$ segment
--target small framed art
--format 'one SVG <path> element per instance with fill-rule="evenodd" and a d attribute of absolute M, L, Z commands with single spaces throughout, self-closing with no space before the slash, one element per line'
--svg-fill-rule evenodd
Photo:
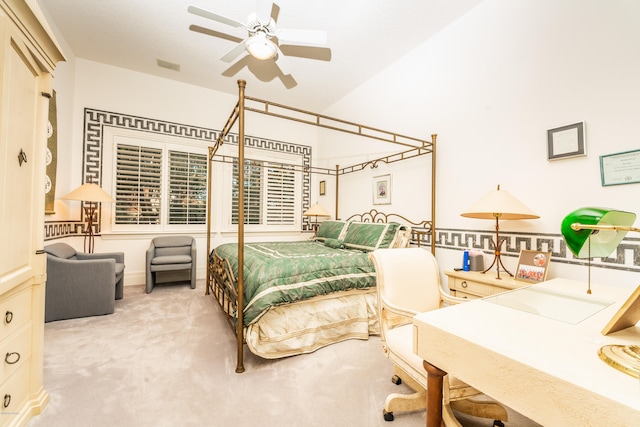
<path fill-rule="evenodd" d="M 518 262 L 515 279 L 531 283 L 543 282 L 546 278 L 548 270 L 548 266 L 551 258 L 551 252 L 546 252 L 527 250 L 521 250 Z"/>
<path fill-rule="evenodd" d="M 319 195 L 325 195 L 326 193 L 326 183 L 323 179 L 323 181 L 320 181 L 319 186 Z"/>
<path fill-rule="evenodd" d="M 391 204 L 391 174 L 384 175 L 373 177 L 373 205 L 384 204 Z"/>
<path fill-rule="evenodd" d="M 585 126 L 584 122 L 577 123 L 556 128 L 547 131 L 547 142 L 548 160 L 555 160 L 586 155 Z"/>

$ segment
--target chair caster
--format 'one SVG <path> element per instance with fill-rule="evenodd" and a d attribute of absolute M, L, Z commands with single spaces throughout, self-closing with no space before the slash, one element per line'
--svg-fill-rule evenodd
<path fill-rule="evenodd" d="M 398 385 L 402 384 L 402 379 L 397 375 L 393 375 L 392 379 L 391 380 L 394 384 Z"/>
<path fill-rule="evenodd" d="M 394 417 L 393 412 L 388 412 L 384 410 L 383 409 L 383 414 L 384 420 L 389 422 L 394 420 Z"/>
<path fill-rule="evenodd" d="M 494 420 L 493 425 L 493 427 L 505 427 L 505 424 L 500 420 Z"/>

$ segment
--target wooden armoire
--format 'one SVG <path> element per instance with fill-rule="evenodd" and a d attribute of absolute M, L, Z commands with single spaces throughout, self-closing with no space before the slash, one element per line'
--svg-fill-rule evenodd
<path fill-rule="evenodd" d="M 0 0 L 0 270 L 0 416 L 0 426 L 25 426 L 30 418 L 40 413 L 48 402 L 48 395 L 43 385 L 44 306 L 46 273 L 46 257 L 44 253 L 45 165 L 49 99 L 52 93 L 52 74 L 56 64 L 64 58 L 35 0 Z"/>

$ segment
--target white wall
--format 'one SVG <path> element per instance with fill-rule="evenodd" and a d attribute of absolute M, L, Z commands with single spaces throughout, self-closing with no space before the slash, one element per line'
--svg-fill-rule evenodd
<path fill-rule="evenodd" d="M 502 222 L 501 227 L 506 230 L 557 234 L 563 217 L 574 209 L 584 206 L 604 206 L 640 213 L 639 184 L 603 187 L 600 182 L 599 156 L 640 148 L 636 133 L 636 123 L 640 108 L 640 57 L 638 53 L 640 34 L 640 3 L 632 1 L 562 0 L 486 0 L 467 14 L 381 73 L 355 90 L 325 113 L 336 116 L 344 115 L 411 135 L 424 136 L 438 132 L 438 186 L 437 219 L 439 227 L 479 230 L 492 230 L 493 222 L 463 218 L 459 215 L 476 200 L 499 184 L 541 216 L 539 220 Z M 546 130 L 579 121 L 586 121 L 587 156 L 550 162 L 546 159 Z M 635 287 L 640 277 L 633 273 L 597 268 L 592 270 L 592 280 L 617 282 Z M 552 264 L 549 276 L 564 276 L 586 280 L 586 268 Z M 460 251 L 436 250 L 442 270 L 461 265 Z M 513 269 L 516 260 L 507 258 L 507 266 Z M 417 208 L 410 215 L 424 213 Z"/>

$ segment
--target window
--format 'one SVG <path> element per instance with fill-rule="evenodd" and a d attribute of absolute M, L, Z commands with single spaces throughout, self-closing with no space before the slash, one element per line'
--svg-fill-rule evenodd
<path fill-rule="evenodd" d="M 244 215 L 245 231 L 251 232 L 288 231 L 299 231 L 301 227 L 303 173 L 299 170 L 304 158 L 300 155 L 247 147 L 245 151 L 244 178 Z M 227 231 L 236 231 L 238 226 L 239 166 L 237 155 L 237 146 L 223 146 L 221 155 L 234 158 L 233 162 L 226 163 L 224 167 L 217 169 L 224 172 L 224 183 L 220 188 L 224 197 L 222 212 L 223 229 Z"/>
<path fill-rule="evenodd" d="M 147 139 L 116 135 L 113 138 L 114 150 L 113 166 L 115 171 L 113 194 L 116 200 L 113 211 L 112 224 L 112 231 L 154 231 L 191 228 L 203 229 L 206 222 L 207 162 L 206 147 Z"/>
<path fill-rule="evenodd" d="M 169 201 L 168 224 L 206 224 L 207 156 L 193 153 L 169 150 Z"/>
<path fill-rule="evenodd" d="M 251 160 L 245 160 L 244 175 L 245 184 L 244 189 L 244 214 L 245 224 L 283 226 L 296 225 L 296 182 L 295 171 L 290 167 L 271 162 Z M 239 172 L 237 159 L 233 165 L 232 206 L 232 224 L 238 225 Z"/>
<path fill-rule="evenodd" d="M 115 224 L 160 224 L 161 214 L 162 164 L 162 150 L 153 148 L 123 144 L 118 144 L 116 150 L 116 185 Z"/>

